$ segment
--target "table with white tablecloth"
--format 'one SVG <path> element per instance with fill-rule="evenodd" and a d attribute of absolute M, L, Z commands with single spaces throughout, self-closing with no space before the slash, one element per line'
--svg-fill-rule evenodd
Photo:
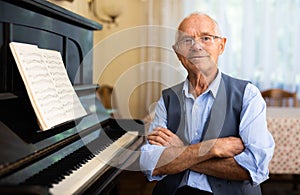
<path fill-rule="evenodd" d="M 270 163 L 269 168 L 271 174 L 300 174 L 300 108 L 284 107 L 267 107 L 267 118 L 268 128 L 272 135 L 275 141 L 275 150 L 274 155 Z"/>

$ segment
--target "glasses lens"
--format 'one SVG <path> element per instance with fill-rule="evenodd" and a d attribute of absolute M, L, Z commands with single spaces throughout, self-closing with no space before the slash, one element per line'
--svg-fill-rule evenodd
<path fill-rule="evenodd" d="M 214 40 L 215 39 L 211 36 L 204 36 L 200 37 L 200 39 L 201 43 L 205 44 L 209 44 L 213 42 Z"/>
<path fill-rule="evenodd" d="M 178 44 L 179 49 L 183 50 L 191 48 L 195 43 L 196 42 L 195 39 L 194 39 L 190 37 L 185 37 L 187 38 L 184 38 L 177 42 L 177 46 Z M 205 35 L 200 37 L 197 40 L 197 42 L 201 44 L 201 46 L 207 46 L 211 45 L 214 41 L 214 39 L 222 38 L 214 35 Z"/>
<path fill-rule="evenodd" d="M 186 49 L 192 47 L 194 43 L 194 39 L 190 38 L 185 38 L 181 40 L 178 42 L 178 45 L 180 49 Z"/>

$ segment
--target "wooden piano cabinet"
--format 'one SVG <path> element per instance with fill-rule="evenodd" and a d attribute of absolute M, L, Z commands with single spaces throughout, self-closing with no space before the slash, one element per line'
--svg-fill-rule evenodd
<path fill-rule="evenodd" d="M 93 49 L 93 31 L 102 29 L 101 25 L 93 21 L 87 19 L 44 0 L 19 0 L 15 1 L 5 0 L 0 0 L 0 102 L 1 105 L 5 105 L 5 109 L 1 109 L 0 113 L 1 119 L 9 126 L 13 126 L 17 133 L 26 134 L 24 131 L 37 130 L 35 116 L 33 115 L 29 99 L 25 87 L 10 50 L 9 43 L 13 41 L 18 42 L 22 42 L 36 45 L 41 48 L 56 50 L 62 54 L 63 59 L 69 78 L 73 85 L 92 84 L 93 66 L 92 56 L 85 56 Z M 13 119 L 8 120 L 8 117 L 13 117 Z M 16 125 L 15 121 L 20 121 Z M 84 64 L 82 63 L 84 58 Z"/>
<path fill-rule="evenodd" d="M 118 121 L 111 118 L 106 112 L 101 102 L 97 101 L 96 94 L 97 85 L 93 85 L 93 55 L 85 56 L 93 49 L 93 31 L 102 29 L 102 25 L 64 9 L 45 0 L 0 0 L 0 120 L 0 193 L 11 194 L 47 194 L 54 191 L 58 194 L 64 194 L 65 191 L 56 191 L 55 185 L 62 183 L 81 169 L 86 167 L 96 155 L 108 158 L 109 162 L 101 164 L 101 170 L 97 170 L 92 179 L 80 186 L 65 185 L 65 189 L 78 188 L 78 193 L 82 195 L 85 191 L 92 193 L 101 193 L 109 190 L 111 185 L 122 170 L 137 159 L 135 155 L 143 141 L 144 129 L 143 123 L 137 120 L 125 119 L 120 123 L 126 122 L 128 130 L 138 131 L 133 136 L 117 125 Z M 56 50 L 61 53 L 70 80 L 82 104 L 89 114 L 79 120 L 75 120 L 43 132 L 39 129 L 34 112 L 21 77 L 9 48 L 9 43 L 13 41 L 37 45 L 40 48 Z M 124 153 L 112 146 L 122 139 L 125 147 L 134 152 Z M 101 155 L 113 151 L 120 165 L 116 167 L 110 165 L 110 156 Z M 87 158 L 81 156 L 81 159 L 69 160 L 84 150 Z M 127 135 L 132 138 L 128 143 L 123 140 Z M 92 144 L 97 153 L 88 149 Z M 73 163 L 73 166 L 67 167 L 68 163 Z M 59 172 L 63 175 L 52 176 Z M 75 180 L 81 180 L 81 177 L 76 177 Z M 119 136 L 112 135 L 112 131 Z M 59 168 L 53 170 L 50 168 Z M 49 181 L 50 177 L 54 179 Z"/>

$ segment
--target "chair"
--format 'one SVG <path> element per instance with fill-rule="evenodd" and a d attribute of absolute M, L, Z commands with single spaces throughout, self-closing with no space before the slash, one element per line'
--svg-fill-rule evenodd
<path fill-rule="evenodd" d="M 109 85 L 104 85 L 106 84 L 102 85 L 98 88 L 97 87 L 96 93 L 97 97 L 102 103 L 105 108 L 109 114 L 115 118 L 118 116 L 117 110 L 115 109 L 116 105 L 115 95 L 114 97 L 113 92 L 113 87 Z"/>
<path fill-rule="evenodd" d="M 97 92 L 100 97 L 101 101 L 103 105 L 106 109 L 112 109 L 112 102 L 111 98 L 112 98 L 113 87 L 112 87 L 108 85 L 101 85 L 97 90 Z"/>
<path fill-rule="evenodd" d="M 266 90 L 261 92 L 261 93 L 267 104 L 267 106 L 280 106 L 280 107 L 284 106 L 289 107 L 290 105 L 291 100 L 292 102 L 292 106 L 297 107 L 297 93 L 295 92 L 291 92 L 280 89 L 270 89 Z"/>

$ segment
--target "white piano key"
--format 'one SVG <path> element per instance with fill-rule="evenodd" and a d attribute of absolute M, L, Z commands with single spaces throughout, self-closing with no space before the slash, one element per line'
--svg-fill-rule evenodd
<path fill-rule="evenodd" d="M 66 178 L 57 184 L 53 184 L 53 188 L 50 188 L 50 193 L 54 195 L 69 194 L 77 194 L 83 191 L 90 182 L 94 180 L 98 175 L 115 156 L 122 150 L 132 143 L 138 136 L 138 132 L 131 131 L 126 133 L 117 140 L 110 145 L 81 167 L 73 172 L 71 175 L 64 177 Z"/>

